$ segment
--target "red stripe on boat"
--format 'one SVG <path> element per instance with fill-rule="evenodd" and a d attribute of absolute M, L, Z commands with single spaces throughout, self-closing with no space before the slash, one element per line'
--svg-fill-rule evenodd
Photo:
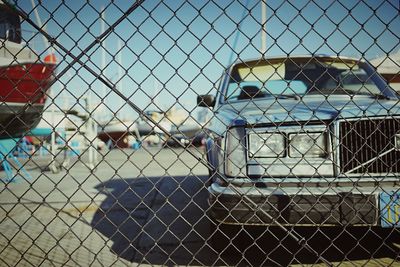
<path fill-rule="evenodd" d="M 56 65 L 52 64 L 36 63 L 29 63 L 27 64 L 23 64 L 0 67 L 0 102 L 27 103 L 44 103 L 46 99 L 46 93 L 54 76 L 53 75 Z"/>

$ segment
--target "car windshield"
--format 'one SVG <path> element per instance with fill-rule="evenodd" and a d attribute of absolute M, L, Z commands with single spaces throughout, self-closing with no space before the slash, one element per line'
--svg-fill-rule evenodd
<path fill-rule="evenodd" d="M 325 96 L 336 95 L 367 95 L 373 97 L 384 96 L 375 81 L 380 78 L 372 73 L 368 75 L 367 64 L 358 62 L 353 60 L 347 60 L 327 58 L 293 58 L 291 59 L 271 60 L 247 62 L 235 65 L 232 70 L 225 96 L 225 100 L 237 100 L 257 98 L 298 98 L 307 95 L 321 95 Z"/>

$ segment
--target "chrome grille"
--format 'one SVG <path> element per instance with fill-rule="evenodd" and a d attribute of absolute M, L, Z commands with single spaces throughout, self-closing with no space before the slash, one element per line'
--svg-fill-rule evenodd
<path fill-rule="evenodd" d="M 396 118 L 388 118 L 384 119 L 366 119 L 350 121 L 345 121 L 340 123 L 340 169 L 342 173 L 346 172 L 357 173 L 396 173 L 400 172 L 400 151 L 394 150 L 395 144 L 395 134 L 400 132 L 400 119 Z"/>

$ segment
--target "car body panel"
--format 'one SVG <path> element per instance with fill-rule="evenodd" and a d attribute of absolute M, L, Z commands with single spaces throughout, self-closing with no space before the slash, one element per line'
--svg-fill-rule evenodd
<path fill-rule="evenodd" d="M 400 114 L 399 99 L 387 100 L 379 100 L 371 98 L 367 96 L 357 96 L 352 98 L 343 96 L 332 97 L 328 100 L 322 99 L 318 96 L 308 96 L 300 100 L 275 99 L 270 101 L 263 99 L 253 100 L 253 103 L 242 101 L 234 103 L 228 103 L 217 110 L 215 115 L 216 117 L 209 126 L 209 129 L 222 135 L 221 126 L 228 127 L 235 124 L 235 121 L 244 120 L 248 125 L 261 124 L 276 124 L 306 121 L 330 121 L 336 119 L 361 117 L 388 116 Z"/>

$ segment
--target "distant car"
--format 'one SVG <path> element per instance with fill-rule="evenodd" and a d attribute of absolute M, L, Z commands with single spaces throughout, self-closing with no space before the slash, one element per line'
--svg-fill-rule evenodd
<path fill-rule="evenodd" d="M 214 116 L 209 124 L 205 150 L 211 169 L 209 191 L 210 212 L 214 220 L 226 224 L 271 225 L 281 224 L 286 225 L 363 225 L 388 227 L 399 226 L 400 204 L 400 108 L 398 96 L 367 61 L 352 58 L 323 56 L 297 56 L 279 58 L 257 59 L 234 64 L 224 73 L 217 96 L 203 95 L 198 97 L 198 105 L 213 108 Z"/>

